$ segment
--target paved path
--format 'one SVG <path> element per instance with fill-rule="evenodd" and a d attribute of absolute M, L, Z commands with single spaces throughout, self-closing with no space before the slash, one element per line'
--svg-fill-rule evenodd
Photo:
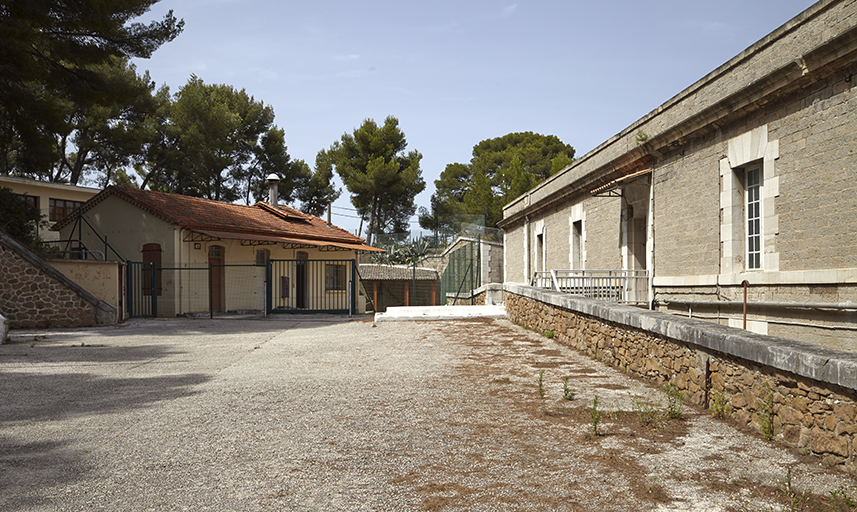
<path fill-rule="evenodd" d="M 279 317 L 267 320 L 180 319 L 133 321 L 120 327 L 23 333 L 13 330 L 13 343 L 0 346 L 0 511 L 105 510 L 609 510 L 723 510 L 745 491 L 731 483 L 740 477 L 750 482 L 773 483 L 798 461 L 795 455 L 692 411 L 678 433 L 640 435 L 606 416 L 602 428 L 606 436 L 592 437 L 587 422 L 592 399 L 597 393 L 605 409 L 629 409 L 629 397 L 653 392 L 638 381 L 503 321 L 373 323 L 328 317 Z M 807 463 L 800 468 L 806 483 L 823 492 L 854 481 L 841 474 L 830 474 Z M 561 376 L 571 374 L 577 400 L 563 401 Z M 538 369 L 546 369 L 544 400 L 536 393 Z M 747 490 L 745 502 L 765 506 L 762 495 Z M 699 478 L 686 478 L 690 465 Z"/>

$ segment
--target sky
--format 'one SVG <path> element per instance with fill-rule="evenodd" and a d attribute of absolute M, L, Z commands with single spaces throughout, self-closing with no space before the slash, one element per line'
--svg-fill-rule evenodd
<path fill-rule="evenodd" d="M 381 124 L 387 116 L 397 117 L 410 149 L 419 151 L 426 190 L 417 197 L 418 206 L 428 206 L 437 179 L 448 163 L 469 163 L 473 146 L 483 140 L 526 131 L 555 136 L 574 147 L 579 158 L 815 3 L 809 0 L 681 0 L 619 1 L 541 0 L 537 1 L 445 0 L 422 1 L 396 0 L 329 1 L 325 0 L 160 0 L 149 13 L 135 21 L 149 22 L 171 10 L 186 23 L 183 33 L 157 50 L 150 59 L 135 61 L 139 71 L 149 70 L 152 80 L 177 92 L 193 74 L 207 83 L 228 84 L 273 107 L 276 125 L 285 130 L 289 156 L 313 165 L 317 154 L 370 118 Z M 346 189 L 338 182 L 343 194 L 333 207 L 333 223 L 354 233 L 360 226 Z M 415 215 L 411 228 L 419 229 Z"/>

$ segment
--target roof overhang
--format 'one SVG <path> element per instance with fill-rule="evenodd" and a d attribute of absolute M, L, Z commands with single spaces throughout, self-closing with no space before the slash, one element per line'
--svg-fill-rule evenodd
<path fill-rule="evenodd" d="M 627 182 L 639 177 L 647 175 L 652 173 L 652 168 L 650 167 L 644 169 L 630 172 L 612 180 L 610 182 L 593 189 L 589 192 L 593 196 L 614 196 L 613 192 L 618 188 L 624 186 Z"/>
<path fill-rule="evenodd" d="M 239 240 L 244 246 L 269 245 L 281 245 L 286 249 L 299 248 L 317 248 L 322 251 L 348 251 L 352 250 L 363 252 L 386 252 L 385 250 L 361 244 L 323 240 L 318 240 L 270 235 L 198 229 L 185 229 L 184 242 L 230 240 Z"/>

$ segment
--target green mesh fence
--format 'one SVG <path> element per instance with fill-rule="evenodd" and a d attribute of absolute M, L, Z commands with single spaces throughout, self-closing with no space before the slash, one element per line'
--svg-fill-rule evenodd
<path fill-rule="evenodd" d="M 460 241 L 460 246 L 449 253 L 449 261 L 442 275 L 441 282 L 441 292 L 440 296 L 441 302 L 446 301 L 451 304 L 473 303 L 472 290 L 479 287 L 481 282 L 481 251 L 480 237 L 477 237 L 476 241 Z"/>

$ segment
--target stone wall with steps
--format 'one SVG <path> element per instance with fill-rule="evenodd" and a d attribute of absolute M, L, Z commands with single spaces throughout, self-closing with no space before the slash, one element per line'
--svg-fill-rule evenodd
<path fill-rule="evenodd" d="M 0 233 L 0 311 L 6 317 L 10 328 L 76 327 L 111 324 L 116 323 L 116 309 L 95 297 L 90 293 L 71 281 L 36 255 L 5 234 Z"/>

